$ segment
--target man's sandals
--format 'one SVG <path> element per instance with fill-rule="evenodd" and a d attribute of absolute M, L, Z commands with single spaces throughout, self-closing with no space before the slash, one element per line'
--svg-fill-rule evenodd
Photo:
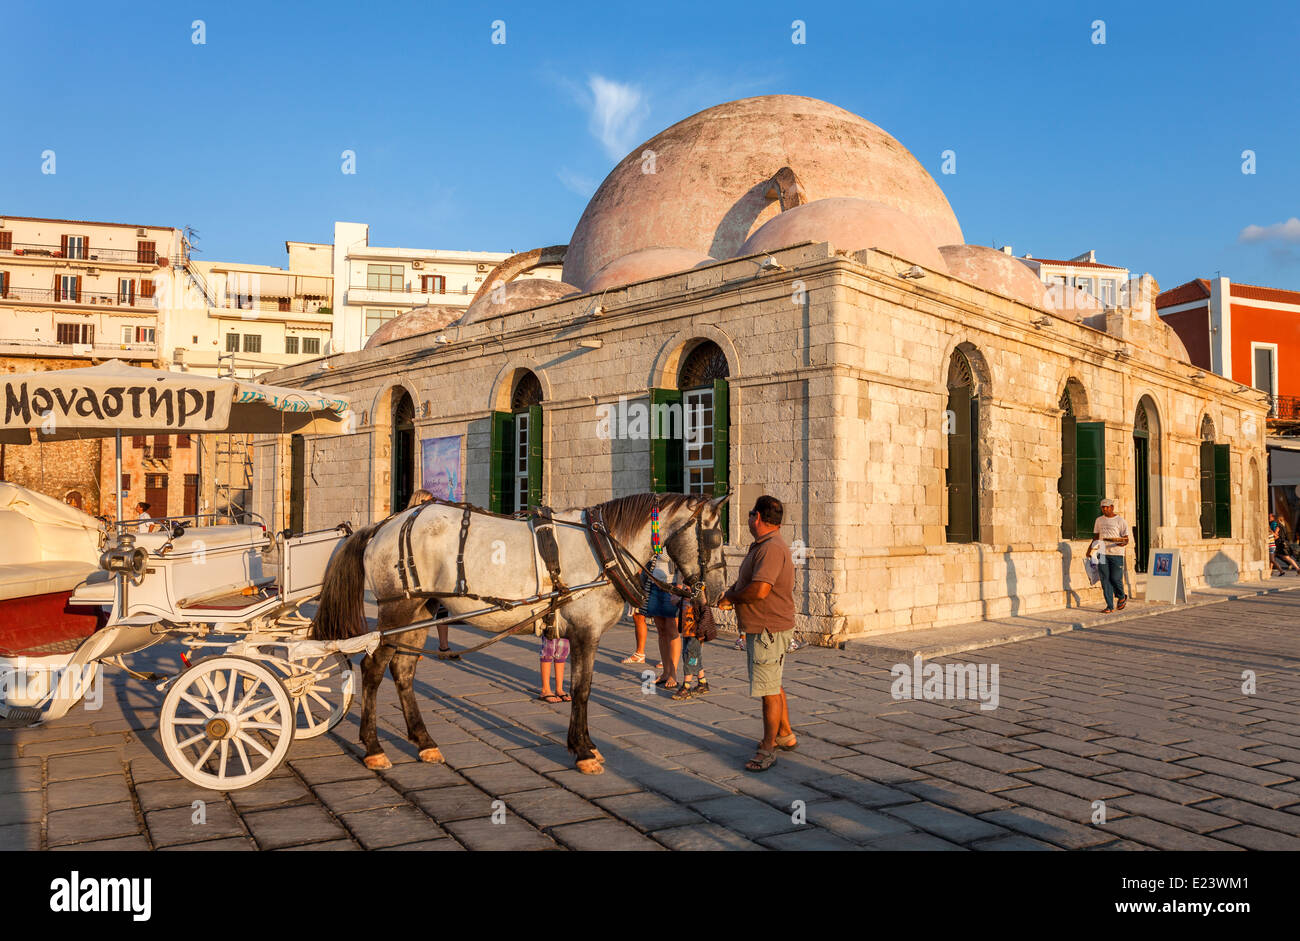
<path fill-rule="evenodd" d="M 776 762 L 776 753 L 777 749 L 791 751 L 797 748 L 797 738 L 793 733 L 787 736 L 776 738 L 776 748 L 770 751 L 758 746 L 755 757 L 745 763 L 745 770 L 751 772 L 762 772 L 773 766 Z"/>

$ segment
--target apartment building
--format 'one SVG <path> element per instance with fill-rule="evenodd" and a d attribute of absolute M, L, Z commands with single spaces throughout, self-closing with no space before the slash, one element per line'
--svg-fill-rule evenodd
<path fill-rule="evenodd" d="M 181 230 L 171 227 L 10 216 L 0 217 L 0 372 L 17 373 L 88 366 L 114 358 L 148 367 L 161 366 L 166 320 L 160 310 L 160 290 L 186 262 L 188 245 Z M 68 502 L 94 514 L 112 514 L 115 508 L 113 442 L 107 439 L 10 446 L 0 449 L 0 477 Z M 124 506 L 149 501 L 152 515 L 180 514 L 192 505 L 198 479 L 198 461 L 188 438 L 180 443 L 161 437 L 125 441 L 123 475 L 116 483 L 124 492 Z"/>
<path fill-rule="evenodd" d="M 363 349 L 367 339 L 385 322 L 418 307 L 433 305 L 467 308 L 486 276 L 512 253 L 498 252 L 385 247 L 370 244 L 368 223 L 335 222 L 332 251 L 334 279 L 333 310 L 333 352 L 350 352 Z M 528 276 L 560 281 L 560 265 L 535 268 Z M 309 243 L 289 243 L 303 251 L 308 245 L 321 250 L 331 246 Z"/>
<path fill-rule="evenodd" d="M 1092 308 L 1089 298 L 1095 302 L 1095 309 L 1112 310 L 1129 306 L 1130 272 L 1127 268 L 1099 263 L 1094 249 L 1068 259 L 1035 258 L 1027 254 L 1018 259 L 1033 270 L 1048 289 L 1049 294 L 1058 311 L 1074 308 Z M 1075 291 L 1083 293 L 1082 299 Z"/>

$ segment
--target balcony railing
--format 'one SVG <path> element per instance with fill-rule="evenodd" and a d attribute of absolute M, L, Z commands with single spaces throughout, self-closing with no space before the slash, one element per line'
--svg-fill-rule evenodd
<path fill-rule="evenodd" d="M 254 298 L 250 300 L 247 295 L 240 296 L 227 296 L 223 302 L 213 309 L 238 313 L 266 312 L 318 314 L 321 307 L 329 307 L 329 301 L 325 299 L 294 298 L 286 305 L 282 306 L 279 301 Z"/>
<path fill-rule="evenodd" d="M 101 357 L 107 355 L 130 358 L 152 358 L 157 352 L 157 345 L 153 343 L 63 343 L 34 339 L 0 339 L 0 355 L 17 355 L 36 354 L 55 357 L 72 356 L 92 356 Z"/>
<path fill-rule="evenodd" d="M 1294 396 L 1272 396 L 1270 402 L 1270 410 L 1268 416 L 1268 421 L 1287 422 L 1295 422 L 1300 421 L 1300 397 Z"/>
<path fill-rule="evenodd" d="M 19 287 L 7 287 L 0 296 L 0 300 L 21 301 L 40 303 L 56 303 L 85 304 L 105 306 L 157 308 L 156 298 L 138 295 L 124 295 L 117 292 L 91 289 L 84 287 L 78 292 L 65 292 L 60 289 L 50 289 Z"/>
<path fill-rule="evenodd" d="M 65 253 L 60 245 L 46 245 L 30 243 L 13 243 L 11 247 L 0 250 L 0 256 L 6 255 L 22 257 L 49 258 L 67 261 L 128 263 L 155 266 L 159 257 L 157 251 L 141 251 L 137 249 L 109 249 L 92 247 L 77 253 Z"/>
<path fill-rule="evenodd" d="M 470 284 L 463 285 L 461 291 L 449 290 L 427 290 L 412 283 L 396 287 L 372 287 L 365 284 L 353 284 L 349 286 L 349 290 L 358 291 L 368 291 L 378 293 L 405 294 L 448 295 L 456 294 L 463 295 L 470 294 Z"/>

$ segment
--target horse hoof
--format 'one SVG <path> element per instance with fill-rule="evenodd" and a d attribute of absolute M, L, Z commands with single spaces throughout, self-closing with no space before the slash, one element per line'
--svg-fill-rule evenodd
<path fill-rule="evenodd" d="M 392 768 L 392 762 L 383 754 L 369 755 L 364 758 L 364 763 L 367 768 L 371 770 L 378 771 L 387 770 Z"/>
<path fill-rule="evenodd" d="M 431 763 L 445 763 L 445 758 L 438 747 L 434 747 L 425 749 L 419 751 L 418 756 L 422 762 Z"/>
<path fill-rule="evenodd" d="M 606 763 L 605 762 L 605 758 L 598 749 L 593 748 L 592 752 L 595 759 L 602 764 Z"/>
<path fill-rule="evenodd" d="M 593 775 L 603 773 L 604 767 L 599 760 L 593 758 L 591 759 L 583 759 L 577 761 L 577 768 L 581 773 Z"/>

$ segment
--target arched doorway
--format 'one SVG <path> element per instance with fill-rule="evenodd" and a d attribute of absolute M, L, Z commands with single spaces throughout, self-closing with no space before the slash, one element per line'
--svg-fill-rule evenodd
<path fill-rule="evenodd" d="M 397 512 L 406 507 L 415 488 L 415 407 L 409 392 L 402 387 L 394 391 L 392 408 L 390 466 L 391 496 L 391 512 Z"/>
<path fill-rule="evenodd" d="M 1134 501 L 1132 530 L 1134 549 L 1134 572 L 1147 573 L 1151 542 L 1152 517 L 1151 510 L 1151 500 L 1152 416 L 1149 410 L 1149 399 L 1143 397 L 1136 409 L 1133 430 L 1134 479 Z"/>
<path fill-rule="evenodd" d="M 492 470 L 489 506 L 494 512 L 513 513 L 543 504 L 543 389 L 537 376 L 529 370 L 520 370 L 514 378 L 509 411 L 493 411 L 491 448 Z"/>
<path fill-rule="evenodd" d="M 651 418 L 651 486 L 654 491 L 719 496 L 727 492 L 729 485 L 729 366 L 722 348 L 712 340 L 701 340 L 693 345 L 682 358 L 677 371 L 675 389 L 650 389 L 652 413 L 667 416 L 667 420 Z M 678 425 L 670 419 L 675 406 L 680 407 L 682 419 Z M 729 533 L 727 509 L 724 505 L 722 512 L 723 533 Z"/>

